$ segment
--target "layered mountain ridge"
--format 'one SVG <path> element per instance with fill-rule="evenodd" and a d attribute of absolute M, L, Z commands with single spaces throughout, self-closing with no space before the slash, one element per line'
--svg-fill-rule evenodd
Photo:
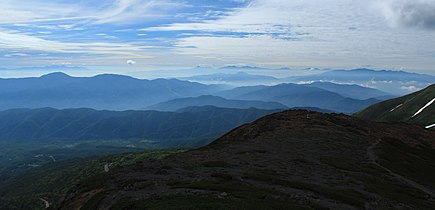
<path fill-rule="evenodd" d="M 284 83 L 272 86 L 255 86 L 241 87 L 232 89 L 228 86 L 222 85 L 210 85 L 173 79 L 165 79 L 145 80 L 121 75 L 105 74 L 92 77 L 73 77 L 60 72 L 32 78 L 0 79 L 0 110 L 20 108 L 27 108 L 31 109 L 49 107 L 60 109 L 79 108 L 90 108 L 100 110 L 112 110 L 116 111 L 150 109 L 169 111 L 174 111 L 178 108 L 184 108 L 188 106 L 217 106 L 223 108 L 247 108 L 251 107 L 263 109 L 270 109 L 291 107 L 315 107 L 336 112 L 353 113 L 388 97 L 388 93 L 360 86 L 325 83 L 315 83 L 308 85 Z M 206 95 L 210 98 L 200 97 Z"/>
<path fill-rule="evenodd" d="M 120 110 L 139 109 L 159 102 L 182 97 L 190 97 L 210 94 L 224 89 L 218 85 L 209 85 L 172 79 L 142 80 L 127 76 L 108 74 L 104 74 L 91 77 L 72 77 L 63 73 L 58 72 L 34 78 L 0 79 L 0 110 L 19 108 L 38 108 L 49 107 L 62 109 L 69 108 L 90 108 L 102 110 L 106 109 L 111 110 Z"/>

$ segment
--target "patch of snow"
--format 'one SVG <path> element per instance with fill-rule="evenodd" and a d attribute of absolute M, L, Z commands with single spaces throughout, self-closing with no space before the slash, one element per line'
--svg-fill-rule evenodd
<path fill-rule="evenodd" d="M 105 172 L 109 172 L 110 171 L 109 164 L 105 164 L 104 166 L 104 170 Z"/>
<path fill-rule="evenodd" d="M 392 112 L 401 107 L 402 106 L 404 105 L 402 104 L 400 104 L 394 108 L 389 111 Z"/>
<path fill-rule="evenodd" d="M 435 102 L 435 98 L 433 99 L 424 106 L 413 115 L 412 118 L 419 114 L 425 109 L 433 103 Z"/>
<path fill-rule="evenodd" d="M 43 202 L 44 202 L 45 208 L 46 209 L 48 209 L 50 207 L 50 203 L 46 200 L 42 198 L 39 199 Z"/>
<path fill-rule="evenodd" d="M 435 127 L 435 124 L 431 124 L 433 125 L 429 125 L 424 128 L 429 129 Z"/>
<path fill-rule="evenodd" d="M 50 155 L 49 158 L 51 158 L 53 162 L 56 162 L 56 158 L 55 160 L 54 156 Z"/>

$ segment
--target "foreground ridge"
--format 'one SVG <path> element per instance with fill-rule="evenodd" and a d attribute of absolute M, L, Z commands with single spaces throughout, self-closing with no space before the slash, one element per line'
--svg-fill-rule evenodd
<path fill-rule="evenodd" d="M 237 128 L 218 139 L 208 146 L 171 156 L 163 160 L 143 161 L 132 166 L 115 169 L 108 173 L 83 182 L 55 207 L 62 209 L 203 209 L 317 209 L 321 208 L 340 209 L 378 209 L 391 208 L 414 209 L 429 209 L 434 206 L 433 193 L 435 186 L 435 168 L 433 164 L 435 160 L 435 133 L 418 126 L 399 124 L 374 123 L 341 114 L 323 114 L 315 112 L 298 110 L 281 112 L 264 117 L 254 122 Z"/>

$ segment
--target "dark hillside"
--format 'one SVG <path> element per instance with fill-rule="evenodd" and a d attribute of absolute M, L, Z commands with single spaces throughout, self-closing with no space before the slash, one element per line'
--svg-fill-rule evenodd
<path fill-rule="evenodd" d="M 140 162 L 133 166 L 118 168 L 105 176 L 95 177 L 77 186 L 57 207 L 65 209 L 264 209 L 432 209 L 435 204 L 434 198 L 435 180 L 435 133 L 420 127 L 400 124 L 396 125 L 369 122 L 345 115 L 328 114 L 306 111 L 286 111 L 265 117 L 250 124 L 243 125 L 220 138 L 208 146 L 172 156 L 162 160 Z"/>

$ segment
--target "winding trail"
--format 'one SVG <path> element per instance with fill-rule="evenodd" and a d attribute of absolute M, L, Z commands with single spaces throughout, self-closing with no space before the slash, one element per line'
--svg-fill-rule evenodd
<path fill-rule="evenodd" d="M 422 191 L 429 195 L 431 198 L 431 200 L 435 199 L 435 193 L 430 189 L 414 181 L 402 176 L 402 175 L 396 173 L 385 167 L 381 165 L 376 161 L 377 159 L 377 157 L 374 150 L 376 147 L 381 141 L 381 139 L 377 139 L 367 150 L 367 154 L 369 158 L 374 164 L 383 169 L 393 176 L 402 181 L 413 187 Z"/>

